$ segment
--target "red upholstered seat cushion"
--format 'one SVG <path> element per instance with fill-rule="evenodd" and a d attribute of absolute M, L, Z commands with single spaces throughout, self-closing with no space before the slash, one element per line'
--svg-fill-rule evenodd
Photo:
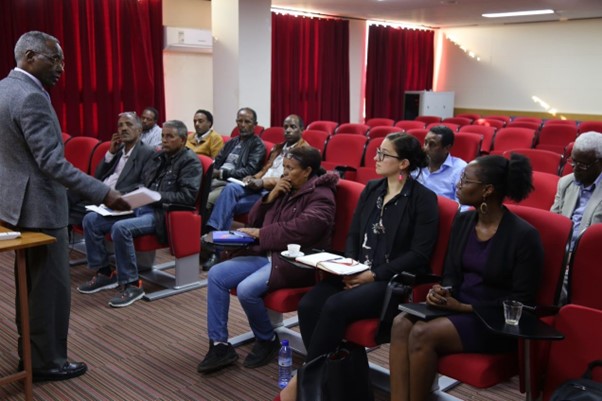
<path fill-rule="evenodd" d="M 273 310 L 280 313 L 286 313 L 296 311 L 301 298 L 313 287 L 302 287 L 300 288 L 292 288 L 280 289 L 267 293 L 264 297 L 264 301 L 266 308 Z"/>
<path fill-rule="evenodd" d="M 348 341 L 367 347 L 374 347 L 378 345 L 375 340 L 379 325 L 380 319 L 365 319 L 363 320 L 356 321 L 346 327 L 345 337 Z"/>
<path fill-rule="evenodd" d="M 518 373 L 518 366 L 517 353 L 497 354 L 479 354 L 464 353 L 460 354 L 452 354 L 439 358 L 438 369 L 439 373 L 448 376 L 465 383 L 469 383 L 474 386 L 480 388 L 487 388 L 507 380 Z"/>

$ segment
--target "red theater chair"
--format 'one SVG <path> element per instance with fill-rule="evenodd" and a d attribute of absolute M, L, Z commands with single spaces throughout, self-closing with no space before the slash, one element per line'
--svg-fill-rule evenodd
<path fill-rule="evenodd" d="M 441 122 L 446 123 L 448 123 L 455 124 L 459 126 L 469 125 L 471 124 L 473 120 L 472 118 L 456 117 L 449 117 L 451 118 L 446 118 Z"/>
<path fill-rule="evenodd" d="M 284 134 L 285 132 L 283 127 L 269 127 L 264 130 L 261 134 L 261 139 L 264 140 L 274 143 L 282 143 L 286 140 Z"/>
<path fill-rule="evenodd" d="M 534 148 L 552 151 L 562 155 L 566 146 L 571 142 L 574 142 L 577 136 L 577 126 L 571 125 L 545 124 L 540 131 L 537 137 L 537 144 Z"/>
<path fill-rule="evenodd" d="M 508 150 L 503 153 L 503 157 L 510 158 L 510 154 L 516 153 L 521 154 L 529 158 L 533 169 L 535 171 L 558 175 L 558 174 L 563 157 L 558 153 L 545 150 L 528 148 L 519 148 L 517 149 Z"/>
<path fill-rule="evenodd" d="M 395 122 L 393 119 L 387 118 L 372 118 L 367 120 L 366 120 L 365 124 L 372 128 L 380 126 L 393 126 Z"/>
<path fill-rule="evenodd" d="M 395 127 L 399 128 L 405 131 L 407 131 L 411 129 L 424 129 L 426 125 L 424 122 L 415 120 L 399 120 L 395 125 Z"/>
<path fill-rule="evenodd" d="M 261 136 L 261 134 L 264 130 L 264 127 L 260 125 L 256 125 L 254 129 L 254 134 L 258 136 Z M 236 137 L 240 135 L 240 130 L 239 132 L 238 126 L 237 126 L 232 129 L 230 137 L 232 138 Z"/>
<path fill-rule="evenodd" d="M 455 115 L 456 118 L 466 118 L 472 120 L 470 121 L 474 121 L 480 118 L 481 118 L 480 114 L 474 113 L 463 113 Z"/>
<path fill-rule="evenodd" d="M 578 129 L 578 134 L 579 134 L 592 131 L 602 133 L 602 121 L 584 121 L 579 124 Z"/>
<path fill-rule="evenodd" d="M 406 131 L 406 133 L 415 137 L 420 143 L 423 147 L 425 138 L 429 131 L 429 130 L 425 128 L 423 129 L 410 129 Z"/>
<path fill-rule="evenodd" d="M 430 130 L 432 127 L 439 126 L 445 126 L 451 129 L 454 133 L 457 132 L 460 126 L 460 125 L 452 123 L 446 122 L 438 122 L 436 123 L 432 123 L 427 125 L 426 129 Z"/>
<path fill-rule="evenodd" d="M 371 128 L 369 132 L 368 133 L 369 138 L 372 139 L 384 137 L 391 133 L 403 131 L 404 130 L 397 127 L 391 126 L 379 126 L 377 127 Z"/>
<path fill-rule="evenodd" d="M 99 144 L 95 147 L 91 156 L 89 170 L 88 174 L 94 176 L 97 168 L 100 163 L 104 158 L 106 154 L 110 147 L 111 143 L 110 141 L 104 141 Z"/>
<path fill-rule="evenodd" d="M 415 118 L 416 121 L 418 121 L 422 122 L 426 125 L 433 123 L 438 123 L 442 121 L 442 118 L 438 116 L 431 116 L 423 115 Z"/>
<path fill-rule="evenodd" d="M 319 120 L 311 123 L 306 127 L 309 130 L 318 130 L 326 132 L 330 135 L 334 134 L 334 133 L 336 129 L 339 124 L 338 122 L 323 120 Z"/>
<path fill-rule="evenodd" d="M 336 128 L 335 135 L 342 134 L 350 134 L 366 136 L 369 130 L 370 130 L 370 126 L 364 124 L 350 123 L 345 123 L 340 125 Z"/>
<path fill-rule="evenodd" d="M 89 137 L 78 136 L 70 138 L 64 145 L 64 151 L 65 159 L 68 161 L 81 171 L 87 174 L 89 171 L 91 157 L 95 147 L 99 144 L 99 140 L 95 138 Z"/>
<path fill-rule="evenodd" d="M 475 158 L 479 156 L 482 143 L 483 139 L 483 136 L 479 134 L 466 132 L 458 132 L 455 136 L 453 145 L 450 152 L 452 156 L 457 157 L 467 162 L 474 160 Z"/>
<path fill-rule="evenodd" d="M 510 210 L 534 226 L 540 233 L 544 249 L 544 268 L 542 274 L 542 278 L 537 296 L 537 304 L 547 306 L 556 304 L 562 284 L 562 278 L 566 264 L 568 246 L 572 233 L 572 222 L 567 217 L 542 210 L 529 207 L 514 205 L 506 205 Z M 518 352 L 510 353 L 488 354 L 461 353 L 448 355 L 439 359 L 438 367 L 439 373 L 478 388 L 486 388 L 507 380 L 519 372 L 519 365 Z"/>
<path fill-rule="evenodd" d="M 439 217 L 439 225 L 437 241 L 430 262 L 432 273 L 438 275 L 442 274 L 445 257 L 452 223 L 458 210 L 458 204 L 450 199 L 438 195 Z M 356 321 L 348 325 L 345 334 L 345 339 L 349 341 L 367 348 L 373 348 L 379 345 L 376 339 L 379 325 L 379 318 L 373 318 Z M 370 364 L 373 384 L 380 388 L 388 390 L 389 383 L 388 382 L 389 370 L 372 363 Z M 429 284 L 416 287 L 413 294 L 413 299 L 417 302 L 424 300 L 427 292 L 431 285 Z"/>
<path fill-rule="evenodd" d="M 556 193 L 557 192 L 558 182 L 560 178 L 557 174 L 553 174 L 537 171 L 533 171 L 532 179 L 534 188 L 527 198 L 518 203 L 519 205 L 531 207 L 549 211 L 553 204 Z M 506 204 L 516 204 L 514 201 L 508 200 L 507 199 Z"/>
<path fill-rule="evenodd" d="M 481 154 L 488 154 L 491 150 L 492 145 L 494 136 L 497 128 L 480 125 L 473 125 L 460 126 L 459 132 L 467 132 L 481 134 L 483 137 L 483 141 L 481 145 Z"/>
<path fill-rule="evenodd" d="M 338 171 L 342 178 L 354 179 L 356 170 L 361 166 L 362 158 L 368 138 L 362 135 L 348 134 L 336 134 L 330 138 L 326 147 L 322 164 L 323 168 L 328 171 Z"/>
<path fill-rule="evenodd" d="M 365 185 L 369 180 L 381 178 L 376 172 L 375 169 L 376 162 L 374 159 L 376 155 L 376 151 L 380 146 L 384 139 L 384 137 L 379 137 L 370 140 L 367 145 L 363 158 L 362 166 L 358 168 L 356 174 L 355 181 L 361 183 Z"/>
<path fill-rule="evenodd" d="M 535 132 L 536 131 L 524 128 L 502 128 L 497 131 L 493 139 L 492 149 L 491 154 L 496 154 L 501 155 L 504 151 L 519 148 L 529 148 L 533 147 Z"/>
<path fill-rule="evenodd" d="M 568 303 L 577 304 L 586 306 L 602 310 L 602 298 L 599 293 L 599 286 L 602 281 L 602 272 L 598 258 L 600 254 L 599 248 L 602 243 L 602 224 L 593 224 L 584 231 L 577 240 L 571 260 L 569 270 L 568 293 Z"/>
<path fill-rule="evenodd" d="M 311 146 L 319 150 L 322 155 L 324 154 L 324 150 L 330 136 L 327 132 L 319 130 L 306 130 L 302 132 L 302 138 Z"/>

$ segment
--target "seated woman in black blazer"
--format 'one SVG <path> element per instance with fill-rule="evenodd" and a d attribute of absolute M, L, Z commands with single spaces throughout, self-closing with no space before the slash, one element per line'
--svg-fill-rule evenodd
<path fill-rule="evenodd" d="M 403 271 L 415 273 L 425 273 L 430 271 L 429 262 L 437 237 L 438 225 L 438 207 L 436 195 L 411 177 L 410 172 L 427 165 L 426 156 L 417 139 L 405 133 L 392 133 L 385 138 L 375 156 L 377 173 L 384 178 L 368 182 L 361 195 L 348 233 L 345 255 L 370 266 L 370 270 L 351 276 L 327 276 L 301 299 L 298 311 L 301 335 L 306 348 L 308 361 L 322 354 L 334 351 L 343 339 L 347 325 L 357 320 L 379 317 L 388 280 L 394 275 Z M 296 400 L 296 377 L 281 394 L 282 400 Z"/>
<path fill-rule="evenodd" d="M 428 399 L 437 370 L 437 360 L 439 355 L 464 352 L 479 353 L 489 353 L 514 349 L 517 340 L 496 335 L 488 329 L 472 311 L 475 304 L 501 304 L 503 299 L 513 299 L 528 304 L 534 304 L 543 262 L 543 248 L 538 231 L 528 223 L 512 213 L 501 204 L 506 197 L 516 201 L 526 198 L 532 189 L 532 171 L 528 158 L 515 154 L 508 160 L 500 156 L 487 156 L 476 159 L 467 166 L 457 186 L 457 196 L 462 204 L 473 206 L 475 210 L 458 214 L 453 224 L 445 264 L 442 283 L 434 285 L 427 296 L 426 302 L 431 305 L 459 313 L 425 322 L 404 314 L 397 315 L 391 333 L 390 366 L 391 401 L 407 400 L 419 401 Z"/>

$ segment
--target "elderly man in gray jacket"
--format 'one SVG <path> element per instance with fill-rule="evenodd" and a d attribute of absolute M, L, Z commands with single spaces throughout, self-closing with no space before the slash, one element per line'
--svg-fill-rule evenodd
<path fill-rule="evenodd" d="M 70 311 L 70 278 L 68 260 L 68 239 L 67 230 L 68 216 L 67 187 L 96 203 L 104 203 L 115 209 L 126 210 L 130 207 L 117 193 L 101 182 L 83 173 L 65 160 L 60 124 L 44 86 L 50 87 L 55 85 L 63 72 L 64 64 L 63 52 L 57 39 L 44 33 L 34 31 L 22 34 L 14 49 L 17 66 L 0 84 L 0 203 L 0 220 L 15 230 L 29 230 L 42 232 L 57 238 L 55 243 L 26 250 L 31 334 L 33 381 L 69 379 L 84 374 L 87 368 L 83 362 L 69 362 L 67 358 L 67 341 Z"/>

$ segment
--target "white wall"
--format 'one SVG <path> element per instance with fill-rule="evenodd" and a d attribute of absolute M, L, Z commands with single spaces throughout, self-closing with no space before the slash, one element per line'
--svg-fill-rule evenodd
<path fill-rule="evenodd" d="M 193 120 L 194 112 L 199 109 L 206 109 L 213 112 L 213 78 L 212 55 L 208 54 L 173 52 L 164 52 L 163 58 L 164 64 L 164 74 L 166 113 L 162 120 L 178 119 L 184 122 L 190 131 L 194 131 Z M 163 24 L 167 26 L 187 28 L 195 28 L 211 30 L 211 2 L 200 0 L 163 0 Z"/>
<path fill-rule="evenodd" d="M 544 112 L 545 108 L 533 101 L 531 96 L 536 96 L 548 103 L 550 107 L 557 109 L 559 113 L 602 114 L 602 81 L 600 77 L 602 65 L 602 20 L 578 21 L 448 29 L 442 32 L 478 55 L 481 61 L 470 58 L 456 45 L 443 38 L 441 70 L 436 90 L 456 92 L 455 107 L 467 108 Z"/>
<path fill-rule="evenodd" d="M 366 51 L 365 53 L 366 41 L 367 22 L 359 20 L 349 20 L 349 47 L 350 81 L 350 122 L 362 123 L 364 119 L 364 105 L 363 96 L 365 84 Z"/>

